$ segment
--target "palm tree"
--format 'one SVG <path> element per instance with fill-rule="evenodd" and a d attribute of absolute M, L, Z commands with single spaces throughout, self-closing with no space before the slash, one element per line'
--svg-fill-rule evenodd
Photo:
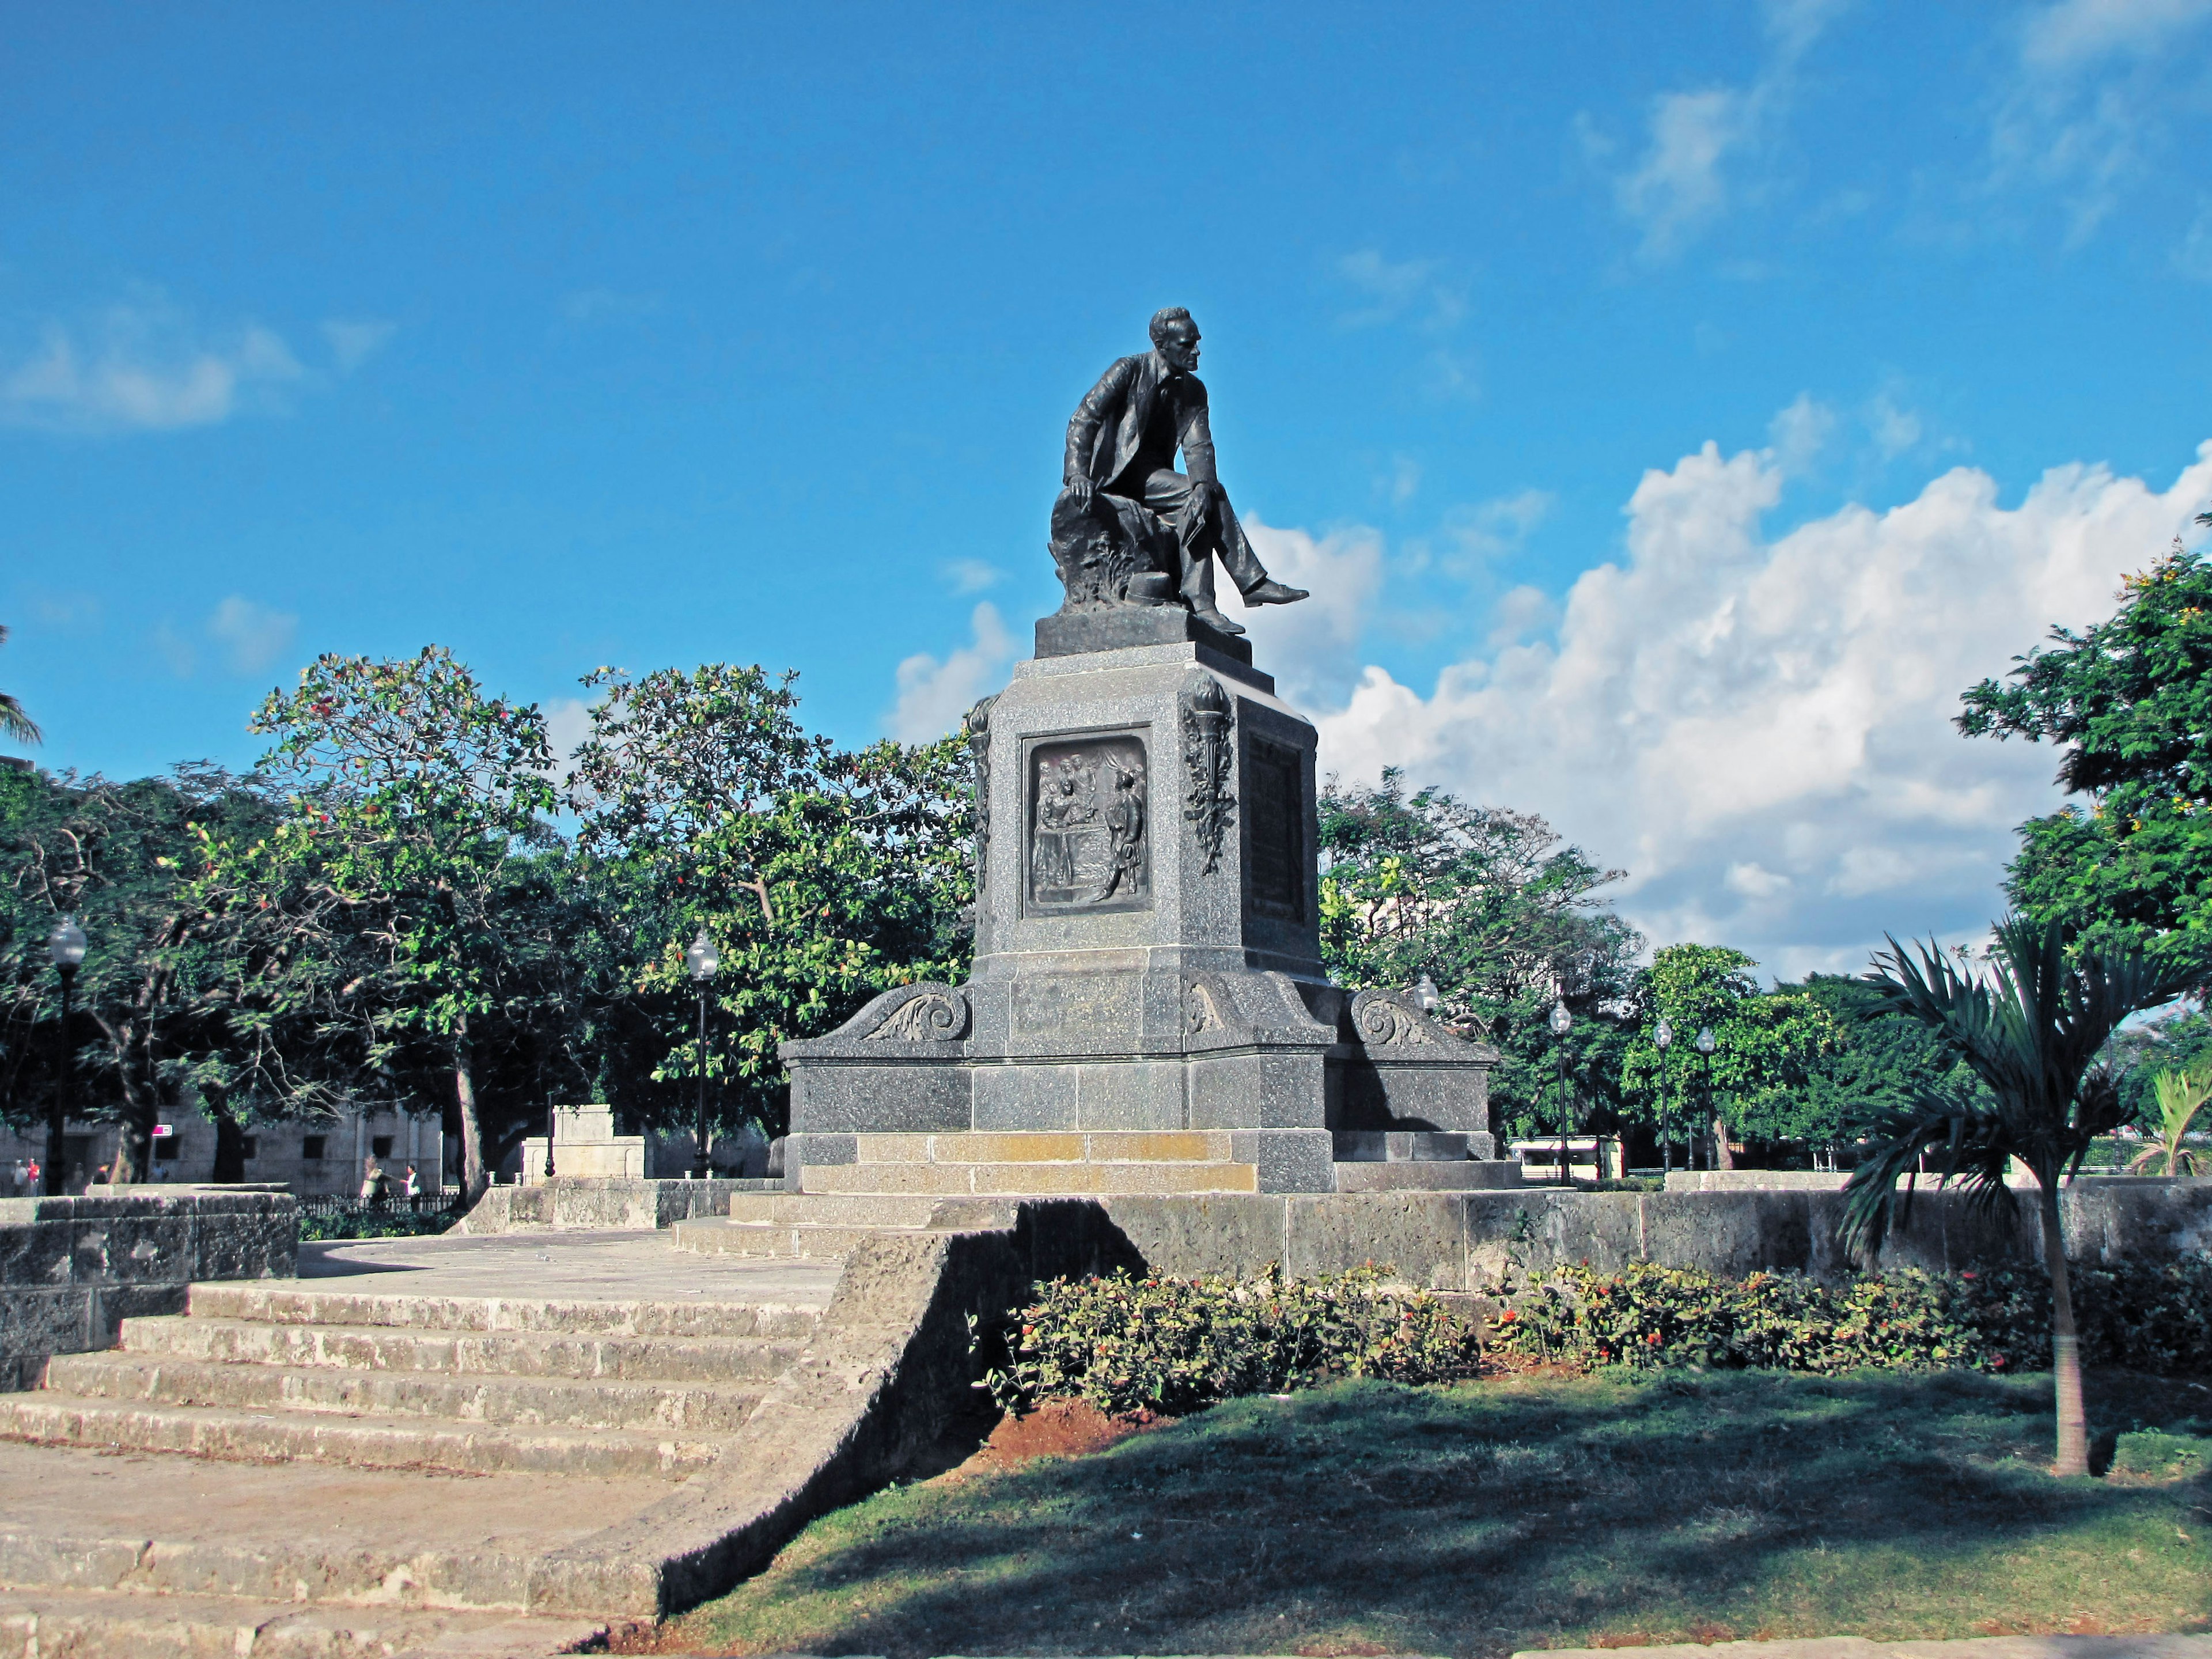
<path fill-rule="evenodd" d="M 0 693 L 0 735 L 27 744 L 41 742 L 41 732 L 23 710 L 19 701 L 9 694 Z M 7 638 L 7 628 L 0 625 L 0 644 L 4 644 Z"/>
<path fill-rule="evenodd" d="M 2206 1173 L 2209 1160 L 2204 1153 L 2184 1146 L 2184 1140 L 2197 1112 L 2212 1097 L 2212 1066 L 2192 1073 L 2181 1068 L 2160 1072 L 2152 1082 L 2160 1115 L 2160 1131 L 2157 1142 L 2131 1162 L 2129 1169 L 2172 1176 Z M 2153 1171 L 2150 1166 L 2163 1160 L 2163 1171 Z"/>
<path fill-rule="evenodd" d="M 1845 1189 L 1844 1240 L 1853 1249 L 1878 1252 L 1894 1218 L 1903 1214 L 1923 1158 L 1933 1160 L 1938 1187 L 1955 1182 L 1990 1211 L 2009 1215 L 2016 1205 L 2005 1173 L 2016 1158 L 2036 1182 L 2043 1254 L 2052 1291 L 2057 1475 L 2086 1473 L 2087 1444 L 2079 1352 L 2059 1204 L 2059 1182 L 2077 1168 L 2093 1138 L 2116 1127 L 2124 1115 L 2113 1076 L 2093 1062 L 2112 1031 L 2132 1012 L 2170 1000 L 2186 988 L 2188 977 L 2133 951 L 2085 951 L 2069 959 L 2063 926 L 2014 917 L 1997 925 L 1993 963 L 1986 977 L 1953 964 L 1931 941 L 1912 961 L 1893 939 L 1868 977 L 1884 990 L 1888 1008 L 1919 1018 L 1989 1085 L 1995 1106 L 1961 1103 L 1928 1088 L 1914 1104 L 1892 1113 L 1885 1137 L 1855 1171 Z"/>

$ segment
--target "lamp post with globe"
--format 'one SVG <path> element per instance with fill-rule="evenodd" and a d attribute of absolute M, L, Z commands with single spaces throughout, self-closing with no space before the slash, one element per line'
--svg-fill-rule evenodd
<path fill-rule="evenodd" d="M 1668 1135 L 1668 1056 L 1674 1034 L 1670 1024 L 1662 1014 L 1653 1033 L 1653 1041 L 1659 1052 L 1661 1070 L 1659 1111 L 1659 1124 L 1662 1176 L 1671 1171 L 1671 1144 Z"/>
<path fill-rule="evenodd" d="M 1565 1072 L 1565 1042 L 1573 1021 L 1562 1000 L 1556 1002 L 1547 1022 L 1557 1042 L 1558 1084 L 1560 1115 L 1559 1185 L 1565 1186 L 1571 1182 L 1569 1139 L 1571 1130 L 1571 1121 L 1568 1107 Z"/>
<path fill-rule="evenodd" d="M 1695 1046 L 1704 1059 L 1704 1098 L 1708 1120 L 1712 1119 L 1711 1057 L 1717 1045 L 1715 1032 L 1708 1026 L 1700 1029 L 1694 1041 Z M 1712 1168 L 1720 1168 L 1720 1150 L 1717 1138 L 1712 1155 Z"/>
<path fill-rule="evenodd" d="M 696 1115 L 695 1173 L 699 1179 L 707 1179 L 711 1173 L 707 1102 L 707 1006 L 709 984 L 719 966 L 719 951 L 703 924 L 685 953 L 686 963 L 698 993 L 698 1086 Z"/>
<path fill-rule="evenodd" d="M 46 1195 L 58 1196 L 63 1191 L 66 1119 L 74 1103 L 74 1057 L 71 1036 L 74 980 L 88 951 L 88 938 L 72 916 L 64 915 L 56 924 L 47 938 L 50 957 L 60 979 L 62 992 L 60 1036 L 61 1062 L 59 1085 L 50 1108 L 43 1186 Z"/>

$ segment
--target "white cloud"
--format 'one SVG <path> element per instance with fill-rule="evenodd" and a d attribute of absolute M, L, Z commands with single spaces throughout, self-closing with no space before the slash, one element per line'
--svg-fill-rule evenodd
<path fill-rule="evenodd" d="M 2118 55 L 2143 56 L 2162 49 L 2172 36 L 2212 15 L 2212 0 L 2064 0 L 2031 15 L 2022 33 L 2021 57 L 2027 64 L 2045 70 L 2072 70 Z"/>
<path fill-rule="evenodd" d="M 1667 92 L 1652 99 L 1648 118 L 1647 139 L 1639 161 L 1614 179 L 1615 204 L 1642 230 L 1642 256 L 1656 261 L 1673 258 L 1757 187 L 1756 167 L 1787 116 L 1797 63 L 1844 7 L 1835 0 L 1773 0 L 1765 8 L 1765 27 L 1771 44 L 1766 64 L 1749 84 Z M 1613 149 L 1586 116 L 1577 116 L 1577 128 L 1585 155 L 1595 162 L 1608 160 Z"/>
<path fill-rule="evenodd" d="M 953 585 L 954 591 L 963 595 L 986 590 L 1001 580 L 1003 574 L 999 568 L 981 561 L 970 558 L 961 558 L 945 562 L 939 566 L 940 571 Z"/>
<path fill-rule="evenodd" d="M 554 763 L 548 775 L 560 781 L 568 778 L 574 751 L 591 733 L 591 703 L 587 699 L 570 697 L 548 700 L 540 708 L 546 720 L 549 747 L 554 757 Z"/>
<path fill-rule="evenodd" d="M 1300 530 L 1279 530 L 1245 514 L 1242 520 L 1262 562 L 1275 580 L 1310 591 L 1310 599 L 1285 606 L 1244 607 L 1233 587 L 1224 587 L 1223 610 L 1246 627 L 1254 641 L 1255 660 L 1276 674 L 1282 696 L 1295 703 L 1311 705 L 1338 702 L 1350 692 L 1355 672 L 1356 652 L 1382 584 L 1382 539 L 1378 532 L 1362 526 L 1317 538 Z"/>
<path fill-rule="evenodd" d="M 236 594 L 223 599 L 207 623 L 207 633 L 224 648 L 228 666 L 238 674 L 258 674 L 270 666 L 290 647 L 297 631 L 297 616 L 278 612 Z"/>
<path fill-rule="evenodd" d="M 1463 319 L 1466 306 L 1464 288 L 1443 278 L 1437 261 L 1421 259 L 1393 262 L 1371 247 L 1343 256 L 1335 264 L 1339 278 L 1360 293 L 1366 302 L 1361 309 L 1345 314 L 1340 320 L 1347 327 L 1375 326 L 1409 317 L 1431 331 L 1447 331 Z"/>
<path fill-rule="evenodd" d="M 2166 111 L 2175 101 L 2174 76 L 2191 74 L 2203 52 L 2184 43 L 2183 37 L 2212 18 L 2212 0 L 2062 0 L 2030 13 L 2018 29 L 2019 66 L 2013 84 L 1997 107 L 1991 126 L 1992 182 L 1999 187 L 2020 185 L 2053 190 L 2065 204 L 2069 243 L 2084 240 L 2117 206 L 2130 182 L 2167 140 Z"/>
<path fill-rule="evenodd" d="M 1797 398 L 1774 416 L 1768 429 L 1776 464 L 1785 477 L 1800 477 L 1811 469 L 1832 440 L 1838 420 L 1833 410 L 1806 392 L 1801 392 Z"/>
<path fill-rule="evenodd" d="M 249 323 L 209 339 L 177 307 L 157 297 L 112 307 L 84 326 L 48 323 L 35 350 L 11 368 L 0 368 L 0 422 L 67 431 L 167 430 L 218 423 L 245 410 L 277 407 L 283 390 L 304 379 L 306 372 L 284 340 L 268 328 Z"/>
<path fill-rule="evenodd" d="M 1548 491 L 1528 489 L 1446 514 L 1443 526 L 1443 535 L 1456 546 L 1461 566 L 1488 563 L 1521 550 L 1531 533 L 1549 514 L 1556 500 Z"/>
<path fill-rule="evenodd" d="M 1424 471 L 1419 461 L 1403 455 L 1393 456 L 1391 469 L 1386 477 L 1378 481 L 1378 488 L 1393 506 L 1403 506 L 1417 495 Z"/>
<path fill-rule="evenodd" d="M 1899 407 L 1887 393 L 1878 394 L 1868 406 L 1868 427 L 1884 460 L 1893 459 L 1920 444 L 1923 433 L 1923 424 L 1917 412 Z"/>
<path fill-rule="evenodd" d="M 342 375 L 350 373 L 381 349 L 396 331 L 397 325 L 390 321 L 374 319 L 330 319 L 320 325 L 338 373 Z"/>
<path fill-rule="evenodd" d="M 1664 94 L 1655 100 L 1650 120 L 1650 141 L 1641 162 L 1616 182 L 1616 199 L 1623 211 L 1643 227 L 1644 253 L 1653 258 L 1667 258 L 1721 216 L 1728 204 L 1729 189 L 1722 167 L 1730 153 L 1748 144 L 1756 133 L 1755 108 L 1749 93 L 1717 87 L 1699 91 Z"/>
<path fill-rule="evenodd" d="M 1523 585 L 1512 588 L 1500 597 L 1492 608 L 1492 624 L 1486 639 L 1493 652 L 1520 641 L 1530 634 L 1550 627 L 1559 620 L 1559 607 L 1548 594 L 1532 586 Z"/>
<path fill-rule="evenodd" d="M 1741 945 L 1776 973 L 1859 969 L 1884 933 L 1972 932 L 2002 907 L 1999 884 L 2018 821 L 2054 806 L 2056 756 L 2043 747 L 1961 738 L 1949 722 L 1965 686 L 2004 672 L 2057 621 L 2077 625 L 2109 613 L 2121 574 L 2149 563 L 2212 493 L 2212 441 L 2167 491 L 2090 465 L 2053 468 L 2012 508 L 1984 472 L 1960 467 L 1887 514 L 1851 506 L 1769 540 L 1759 524 L 1784 483 L 1773 452 L 1724 456 L 1711 443 L 1669 471 L 1648 472 L 1629 501 L 1625 557 L 1583 573 L 1569 594 L 1556 642 L 1503 643 L 1444 671 L 1426 696 L 1369 665 L 1346 702 L 1321 718 L 1323 767 L 1355 778 L 1392 763 L 1481 801 L 1540 811 L 1601 861 L 1631 869 L 1621 909 L 1657 944 L 1687 939 Z M 1357 635 L 1334 666 L 1307 659 L 1297 671 L 1310 684 L 1352 676 Z M 1329 644 L 1323 635 L 1301 642 L 1310 657 Z M 1271 643 L 1261 661 L 1291 661 Z M 1269 551 L 1297 533 L 1270 532 Z"/>
<path fill-rule="evenodd" d="M 897 702 L 885 721 L 888 734 L 908 744 L 932 741 L 957 728 L 962 717 L 977 699 L 1002 684 L 1014 653 L 1014 644 L 994 605 L 985 601 L 975 606 L 971 617 L 972 643 L 951 653 L 942 661 L 929 653 L 916 653 L 903 659 L 896 668 Z"/>

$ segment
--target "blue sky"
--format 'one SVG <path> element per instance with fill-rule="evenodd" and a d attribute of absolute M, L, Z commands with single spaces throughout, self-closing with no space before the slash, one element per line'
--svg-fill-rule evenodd
<path fill-rule="evenodd" d="M 252 759 L 246 714 L 313 654 L 452 646 L 498 688 L 575 717 L 576 678 L 592 667 L 745 660 L 798 668 L 811 719 L 847 740 L 933 730 L 1004 675 L 1054 593 L 1042 538 L 1069 408 L 1163 303 L 1198 315 L 1224 481 L 1273 562 L 1317 594 L 1255 631 L 1346 777 L 1385 765 L 1552 819 L 1629 877 L 1621 905 L 1651 936 L 1743 944 L 1776 970 L 1857 966 L 1884 929 L 1960 932 L 1990 915 L 2012 822 L 2050 805 L 2051 757 L 1950 736 L 1956 693 L 2058 621 L 2086 622 L 2212 497 L 2212 0 L 1938 7 L 1796 2 L 1760 6 L 1035 8 L 11 7 L 0 95 L 0 679 L 46 727 L 42 763 L 134 775 L 184 758 Z"/>

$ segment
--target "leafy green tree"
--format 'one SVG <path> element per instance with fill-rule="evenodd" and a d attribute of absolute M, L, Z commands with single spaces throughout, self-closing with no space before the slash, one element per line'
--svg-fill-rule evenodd
<path fill-rule="evenodd" d="M 2130 1013 L 2172 1000 L 2186 981 L 2187 969 L 2129 950 L 2070 949 L 2064 924 L 2015 916 L 1998 924 L 1990 971 L 1979 975 L 1947 958 L 1931 941 L 1912 958 L 1892 939 L 1877 980 L 1893 1008 L 1921 1020 L 1988 1085 L 1989 1104 L 1966 1103 L 1936 1090 L 1890 1115 L 1877 1145 L 1855 1170 L 1846 1188 L 1845 1241 L 1853 1248 L 1876 1252 L 1912 1194 L 1908 1178 L 1932 1161 L 1939 1185 L 1957 1184 L 1988 1208 L 2010 1213 L 2016 1201 L 2005 1177 L 2016 1159 L 2035 1181 L 2044 1256 L 2053 1293 L 2053 1354 L 2057 1414 L 2057 1474 L 2085 1473 L 2087 1445 L 2077 1334 L 2058 1195 L 2060 1181 L 2078 1167 L 2093 1139 L 2118 1127 L 2123 1109 L 2113 1074 L 2094 1062 L 2112 1033 Z"/>
<path fill-rule="evenodd" d="M 2172 551 L 2144 573 L 2126 579 L 2117 613 L 2080 634 L 2054 627 L 2055 647 L 2021 657 L 2006 685 L 1988 678 L 1966 692 L 1957 724 L 1964 733 L 2049 742 L 2065 750 L 2057 781 L 2087 802 L 2021 825 L 2021 847 L 2008 872 L 2008 891 L 2021 915 L 2065 922 L 2084 950 L 2143 950 L 2162 963 L 2185 964 L 2199 994 L 2212 984 L 2212 566 L 2176 542 Z"/>
<path fill-rule="evenodd" d="M 2124 1121 L 2151 1134 L 2158 1132 L 2162 1115 L 2155 1097 L 2154 1079 L 2162 1071 L 2212 1071 L 2212 1021 L 2201 1012 L 2185 1008 L 2160 1018 L 2127 1024 L 2113 1035 L 2099 1060 L 2118 1075 Z"/>
<path fill-rule="evenodd" d="M 41 741 L 40 729 L 29 717 L 16 697 L 9 694 L 0 693 L 0 735 L 27 744 L 36 744 Z M 0 626 L 0 644 L 4 644 L 8 636 L 5 626 Z"/>
<path fill-rule="evenodd" d="M 218 845 L 216 877 L 276 918 L 270 951 L 313 966 L 305 982 L 323 988 L 360 1035 L 371 1066 L 388 1072 L 424 1054 L 447 1080 L 459 1115 L 465 1198 L 471 1203 L 489 1184 L 477 1086 L 480 1062 L 532 1021 L 550 939 L 522 922 L 545 872 L 533 854 L 558 845 L 543 817 L 558 806 L 544 720 L 538 708 L 491 696 L 445 647 L 428 647 L 415 657 L 386 661 L 327 653 L 305 670 L 295 692 L 272 692 L 252 719 L 252 729 L 276 738 L 260 774 L 289 793 L 284 819 L 261 842 Z"/>
<path fill-rule="evenodd" d="M 779 1133 L 786 1113 L 779 1042 L 824 1030 L 895 983 L 965 975 L 973 892 L 967 857 L 973 824 L 964 750 L 956 738 L 915 748 L 888 742 L 847 754 L 800 726 L 792 675 L 720 664 L 630 678 L 602 669 L 585 682 L 601 691 L 570 792 L 589 880 L 615 935 L 644 942 L 642 949 L 607 956 L 599 994 L 617 1013 L 611 1048 L 626 1061 L 602 1073 L 632 1117 L 664 1123 L 689 1121 L 689 1084 L 703 1076 L 715 1084 L 716 1121 L 750 1119 Z M 704 1052 L 693 1020 L 694 996 L 683 952 L 702 926 L 720 950 Z"/>
<path fill-rule="evenodd" d="M 1644 1121 L 1658 1119 L 1662 1088 L 1669 1122 L 1688 1124 L 1702 1115 L 1710 1123 L 1718 1168 L 1734 1168 L 1730 1139 L 1790 1139 L 1802 1125 L 1797 1101 L 1811 1066 L 1836 1047 L 1838 1033 L 1834 1018 L 1820 1000 L 1802 992 L 1764 992 L 1749 973 L 1757 962 L 1735 949 L 1683 944 L 1662 948 L 1636 982 L 1637 1026 L 1622 1058 L 1622 1090 Z M 1662 1017 L 1675 1032 L 1675 1042 L 1663 1060 L 1655 1035 Z M 1696 1035 L 1707 1028 L 1715 1035 L 1710 1059 L 1695 1049 Z"/>
<path fill-rule="evenodd" d="M 1402 773 L 1392 769 L 1373 787 L 1328 784 L 1320 795 L 1321 936 L 1323 961 L 1335 982 L 1352 988 L 1408 988 L 1426 975 L 1438 987 L 1448 1016 L 1480 1025 L 1502 1053 L 1492 1082 L 1493 1115 L 1508 1133 L 1557 1132 L 1559 1118 L 1555 1086 L 1558 1047 L 1544 1022 L 1555 1000 L 1564 998 L 1577 1018 L 1566 1042 L 1571 1091 L 1579 1100 L 1610 1100 L 1618 1074 L 1615 1007 L 1628 993 L 1642 940 L 1597 895 L 1625 872 L 1601 868 L 1537 816 L 1467 805 L 1438 788 L 1407 793 Z"/>
<path fill-rule="evenodd" d="M 1777 1130 L 1784 1139 L 1832 1146 L 1861 1140 L 1893 1110 L 1917 1099 L 1931 1088 L 1957 1095 L 1961 1102 L 1985 1097 L 1984 1087 L 1964 1063 L 1945 1050 L 1938 1036 L 1919 1022 L 1893 1010 L 1881 988 L 1860 977 L 1814 974 L 1800 985 L 1778 984 L 1777 992 L 1805 995 L 1825 1009 L 1836 1031 L 1832 1046 L 1808 1060 L 1802 1080 L 1776 1109 Z"/>
<path fill-rule="evenodd" d="M 0 774 L 0 857 L 6 869 L 5 916 L 0 919 L 0 981 L 7 999 L 1 1054 L 8 1113 L 17 1119 L 42 1114 L 48 1091 L 58 1085 L 58 999 L 44 941 L 59 915 L 76 915 L 90 945 L 76 981 L 75 1056 L 80 1114 L 119 1121 L 125 1130 L 115 1180 L 144 1180 L 149 1173 L 152 1128 L 163 1109 L 181 1104 L 201 1073 L 222 1068 L 232 1047 L 222 917 L 207 905 L 193 875 L 206 834 L 243 834 L 273 820 L 273 805 L 259 791 L 213 767 L 183 766 L 173 776 L 122 782 L 48 776 L 11 769 Z"/>

